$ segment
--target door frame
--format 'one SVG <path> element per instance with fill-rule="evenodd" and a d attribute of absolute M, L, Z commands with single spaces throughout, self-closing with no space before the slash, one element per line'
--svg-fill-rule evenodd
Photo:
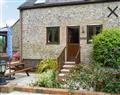
<path fill-rule="evenodd" d="M 68 60 L 68 56 L 67 58 L 68 54 L 67 56 L 68 52 L 68 48 L 67 48 L 69 43 L 68 42 L 68 28 L 78 28 L 79 32 L 78 31 L 79 36 L 78 34 L 79 38 L 79 43 L 75 43 L 76 44 L 78 44 L 80 48 L 80 26 L 67 26 L 66 29 L 66 60 Z M 72 44 L 72 43 L 71 42 L 71 44 Z M 73 43 L 73 44 L 74 44 L 74 43 Z"/>

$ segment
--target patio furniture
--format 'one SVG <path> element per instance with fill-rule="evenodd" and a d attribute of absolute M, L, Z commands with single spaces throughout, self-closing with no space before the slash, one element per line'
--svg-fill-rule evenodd
<path fill-rule="evenodd" d="M 29 76 L 29 71 L 32 70 L 32 67 L 25 67 L 25 63 L 20 63 L 20 61 L 16 61 L 14 62 L 9 63 L 11 64 L 7 64 L 7 65 L 10 70 L 15 70 L 13 72 L 9 72 L 5 74 L 5 76 L 9 76 L 14 75 L 17 73 L 24 72 L 28 75 L 26 76 Z"/>
<path fill-rule="evenodd" d="M 6 73 L 5 74 L 6 77 L 7 75 L 10 80 L 15 78 L 10 77 L 12 76 L 10 75 L 15 75 L 17 73 L 24 72 L 28 75 L 26 76 L 29 76 L 28 70 L 29 71 L 33 68 L 31 67 L 25 67 L 25 63 L 21 63 L 18 61 L 12 62 L 13 58 L 13 57 L 17 57 L 18 60 L 19 58 L 20 57 L 18 53 L 15 54 L 15 56 L 13 56 L 12 41 L 12 34 L 13 32 L 12 27 L 7 26 L 4 28 L 0 29 L 0 36 L 2 36 L 3 37 L 5 42 L 4 44 L 5 48 L 4 46 L 3 49 L 1 52 L 2 54 L 1 55 L 2 57 L 0 59 L 4 60 L 3 59 L 3 58 L 7 58 L 8 64 L 7 62 L 7 67 L 9 71 L 10 72 Z M 15 70 L 12 72 L 10 71 Z"/>

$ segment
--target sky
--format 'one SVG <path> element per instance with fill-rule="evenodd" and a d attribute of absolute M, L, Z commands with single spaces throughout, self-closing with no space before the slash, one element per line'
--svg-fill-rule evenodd
<path fill-rule="evenodd" d="M 0 0 L 0 28 L 3 27 L 7 26 L 5 25 L 12 26 L 19 18 L 19 10 L 17 9 L 20 5 L 26 1 L 27 0 Z"/>

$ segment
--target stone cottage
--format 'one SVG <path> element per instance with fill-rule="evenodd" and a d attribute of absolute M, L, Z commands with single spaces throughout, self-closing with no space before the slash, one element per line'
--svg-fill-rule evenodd
<path fill-rule="evenodd" d="M 19 19 L 12 25 L 13 33 L 12 41 L 13 45 L 13 51 L 19 51 L 20 43 L 20 19 Z"/>
<path fill-rule="evenodd" d="M 40 59 L 51 58 L 52 58 L 56 59 L 60 57 L 69 61 L 76 59 L 77 57 L 79 62 L 79 57 L 80 57 L 80 62 L 83 63 L 89 63 L 90 61 L 90 53 L 92 46 L 91 47 L 92 38 L 95 34 L 96 35 L 101 32 L 102 29 L 116 27 L 120 27 L 120 0 L 27 0 L 26 2 L 19 7 L 20 12 L 21 30 L 21 47 L 20 51 L 21 51 L 21 59 L 27 62 L 29 61 L 33 63 L 38 63 Z M 80 56 L 77 55 L 79 55 L 80 52 Z"/>

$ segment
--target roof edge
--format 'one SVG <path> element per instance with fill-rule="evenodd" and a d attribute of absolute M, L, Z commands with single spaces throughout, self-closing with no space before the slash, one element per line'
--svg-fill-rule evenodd
<path fill-rule="evenodd" d="M 15 24 L 20 21 L 20 17 L 19 19 L 10 27 L 14 27 Z"/>
<path fill-rule="evenodd" d="M 120 0 L 115 0 L 117 1 L 112 0 L 106 1 L 107 0 L 103 0 L 101 1 L 85 1 L 87 2 L 80 1 L 72 2 L 74 1 L 70 2 L 67 2 L 55 3 L 41 4 L 34 4 L 37 6 L 29 6 L 21 7 L 21 6 L 17 9 L 22 10 L 30 9 L 41 8 L 54 7 L 66 6 L 77 5 L 91 4 L 100 3 L 116 2 L 120 1 Z"/>

